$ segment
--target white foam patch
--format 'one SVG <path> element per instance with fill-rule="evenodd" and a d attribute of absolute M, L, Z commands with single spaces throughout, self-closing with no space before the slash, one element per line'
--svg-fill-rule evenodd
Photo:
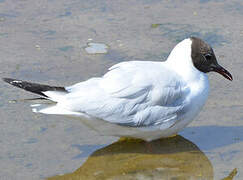
<path fill-rule="evenodd" d="M 89 54 L 105 54 L 108 52 L 107 48 L 108 50 L 108 46 L 106 44 L 98 43 L 88 43 L 86 49 L 85 47 L 85 51 Z"/>

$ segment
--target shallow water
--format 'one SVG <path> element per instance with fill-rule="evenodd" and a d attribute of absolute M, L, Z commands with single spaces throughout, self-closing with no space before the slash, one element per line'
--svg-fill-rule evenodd
<path fill-rule="evenodd" d="M 243 179 L 243 141 L 243 103 L 242 82 L 243 78 L 242 69 L 243 27 L 242 23 L 243 13 L 243 3 L 239 0 L 228 1 L 208 0 L 191 1 L 187 0 L 179 1 L 138 0 L 126 1 L 121 0 L 115 1 L 101 1 L 53 0 L 31 1 L 30 0 L 12 1 L 0 0 L 0 49 L 1 58 L 0 77 L 10 77 L 48 84 L 63 85 L 70 85 L 93 76 L 101 76 L 109 66 L 122 61 L 131 60 L 152 60 L 156 61 L 165 60 L 173 46 L 182 39 L 192 35 L 201 37 L 212 45 L 219 61 L 224 67 L 232 73 L 235 81 L 231 82 L 214 73 L 209 74 L 211 89 L 209 100 L 200 115 L 177 137 L 170 139 L 156 141 L 149 145 L 141 141 L 131 140 L 118 141 L 115 137 L 100 136 L 77 120 L 58 116 L 51 116 L 32 113 L 29 106 L 31 102 L 19 101 L 15 104 L 9 100 L 35 97 L 34 95 L 12 87 L 4 83 L 0 83 L 0 113 L 1 117 L 0 126 L 0 179 L 41 179 L 49 177 L 55 179 L 82 178 L 131 179 L 135 177 L 139 179 L 158 179 L 162 177 L 169 179 L 175 178 L 182 179 L 221 179 L 225 178 L 237 180 Z M 89 54 L 84 50 L 89 42 L 106 44 L 109 48 L 107 54 Z"/>

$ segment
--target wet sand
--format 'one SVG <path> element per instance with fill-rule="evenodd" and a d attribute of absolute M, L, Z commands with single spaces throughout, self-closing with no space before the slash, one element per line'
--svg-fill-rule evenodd
<path fill-rule="evenodd" d="M 91 130 L 75 119 L 65 117 L 36 114 L 32 113 L 30 107 L 31 102 L 19 101 L 15 104 L 9 100 L 36 97 L 34 95 L 12 87 L 5 83 L 0 83 L 0 148 L 0 179 L 24 179 L 29 180 L 42 179 L 50 177 L 62 179 L 74 172 L 75 176 L 82 177 L 78 172 L 86 172 L 85 177 L 95 178 L 100 175 L 104 178 L 128 179 L 134 177 L 138 178 L 157 179 L 163 175 L 169 179 L 175 177 L 197 179 L 217 179 L 230 178 L 236 180 L 243 178 L 243 110 L 242 75 L 243 64 L 242 59 L 243 39 L 243 3 L 239 0 L 228 1 L 208 0 L 191 1 L 187 0 L 179 1 L 138 0 L 126 1 L 121 0 L 115 1 L 74 1 L 54 0 L 32 1 L 28 0 L 14 1 L 0 0 L 0 76 L 16 78 L 35 82 L 60 86 L 68 85 L 85 80 L 93 76 L 100 76 L 112 65 L 121 61 L 134 60 L 147 60 L 160 61 L 165 60 L 172 48 L 181 40 L 190 36 L 198 36 L 205 40 L 212 45 L 219 62 L 232 73 L 234 78 L 233 83 L 214 73 L 209 74 L 211 89 L 209 98 L 202 112 L 179 136 L 167 141 L 163 140 L 153 143 L 152 147 L 158 148 L 150 153 L 144 151 L 142 142 L 132 145 L 125 141 L 121 145 L 117 138 L 102 136 Z M 90 42 L 107 44 L 109 53 L 103 54 L 88 54 L 84 49 Z M 94 163 L 100 164 L 110 160 L 111 153 L 113 158 L 112 165 L 114 174 L 110 175 L 106 168 L 97 165 L 97 169 L 92 168 Z M 191 173 L 190 167 L 202 167 L 203 172 L 195 171 Z M 139 165 L 131 165 L 131 156 L 138 160 Z M 129 165 L 123 165 L 124 169 L 118 169 L 121 162 Z M 171 142 L 177 141 L 180 148 Z M 136 150 L 131 152 L 131 146 Z M 170 148 L 165 151 L 164 147 Z"/>

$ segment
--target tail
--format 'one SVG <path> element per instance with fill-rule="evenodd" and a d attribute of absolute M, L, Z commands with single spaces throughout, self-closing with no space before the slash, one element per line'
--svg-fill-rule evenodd
<path fill-rule="evenodd" d="M 12 85 L 30 92 L 37 94 L 41 96 L 40 98 L 34 98 L 29 100 L 49 100 L 53 102 L 54 103 L 47 103 L 37 104 L 31 105 L 33 113 L 34 112 L 48 114 L 53 114 L 72 115 L 78 115 L 79 113 L 74 112 L 66 110 L 63 106 L 59 105 L 64 101 L 65 101 L 65 95 L 69 92 L 63 87 L 52 86 L 40 84 L 28 82 L 20 80 L 8 78 L 3 78 L 4 81 Z"/>
<path fill-rule="evenodd" d="M 29 82 L 15 79 L 7 78 L 3 78 L 4 81 L 12 85 L 30 92 L 37 94 L 45 98 L 52 100 L 53 99 L 54 101 L 55 97 L 54 99 L 48 95 L 50 92 L 56 92 L 60 94 L 61 93 L 68 93 L 66 89 L 63 87 L 52 86 L 40 84 L 34 83 Z M 52 94 L 54 94 L 54 93 L 50 93 Z"/>

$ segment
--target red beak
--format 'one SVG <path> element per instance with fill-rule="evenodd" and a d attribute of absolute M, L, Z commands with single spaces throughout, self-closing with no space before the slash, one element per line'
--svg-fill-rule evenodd
<path fill-rule="evenodd" d="M 216 66 L 212 67 L 212 71 L 214 71 L 220 74 L 231 81 L 233 80 L 233 78 L 231 74 L 225 69 L 221 66 L 217 64 Z"/>

